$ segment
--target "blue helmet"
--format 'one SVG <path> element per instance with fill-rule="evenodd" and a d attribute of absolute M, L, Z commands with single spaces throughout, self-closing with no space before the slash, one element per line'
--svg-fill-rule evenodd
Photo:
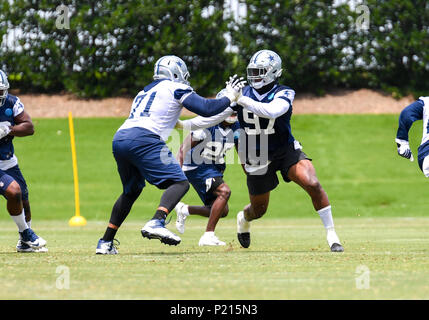
<path fill-rule="evenodd" d="M 187 68 L 186 63 L 180 58 L 176 56 L 172 55 L 162 56 L 155 64 L 154 69 L 154 73 L 153 80 L 164 79 L 169 79 L 175 82 L 183 83 L 184 84 L 189 85 L 188 79 L 190 75 Z"/>
<path fill-rule="evenodd" d="M 4 71 L 0 70 L 0 106 L 3 106 L 4 103 L 8 94 L 9 84 L 6 73 Z"/>

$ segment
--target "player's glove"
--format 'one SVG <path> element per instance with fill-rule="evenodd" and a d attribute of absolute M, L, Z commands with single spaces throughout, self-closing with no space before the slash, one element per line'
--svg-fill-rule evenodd
<path fill-rule="evenodd" d="M 238 78 L 236 74 L 228 79 L 230 80 L 226 82 L 226 84 L 224 96 L 228 98 L 231 102 L 235 102 L 241 97 L 242 93 L 242 87 L 243 89 L 246 83 L 246 82 L 243 77 L 239 78 Z"/>
<path fill-rule="evenodd" d="M 179 119 L 178 119 L 175 126 L 176 129 L 183 129 L 183 122 Z"/>
<path fill-rule="evenodd" d="M 2 121 L 4 122 L 0 122 L 0 139 L 4 138 L 5 137 L 9 134 L 11 130 L 10 125 L 11 127 L 11 123 L 7 121 Z"/>
<path fill-rule="evenodd" d="M 410 161 L 414 161 L 414 159 L 412 153 L 410 149 L 409 142 L 404 140 L 396 139 L 398 155 L 407 159 L 410 159 Z"/>

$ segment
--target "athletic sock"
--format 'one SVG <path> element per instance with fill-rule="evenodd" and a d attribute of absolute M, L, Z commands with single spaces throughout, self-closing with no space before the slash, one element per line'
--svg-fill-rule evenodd
<path fill-rule="evenodd" d="M 320 216 L 321 219 L 324 226 L 327 231 L 332 230 L 334 230 L 334 225 L 332 215 L 331 207 L 330 205 L 317 211 Z"/>
<path fill-rule="evenodd" d="M 165 220 L 167 216 L 167 213 L 166 212 L 161 210 L 157 210 L 155 214 L 152 219 Z"/>
<path fill-rule="evenodd" d="M 23 232 L 25 230 L 29 228 L 25 220 L 25 217 L 24 210 L 22 210 L 21 214 L 15 216 L 11 216 L 14 221 L 16 224 L 18 228 L 19 232 Z"/>
<path fill-rule="evenodd" d="M 104 235 L 102 239 L 104 241 L 113 241 L 114 238 L 116 234 L 118 229 L 115 229 L 108 227 L 107 228 Z"/>
<path fill-rule="evenodd" d="M 31 220 L 30 220 L 26 222 L 29 228 L 31 228 Z"/>

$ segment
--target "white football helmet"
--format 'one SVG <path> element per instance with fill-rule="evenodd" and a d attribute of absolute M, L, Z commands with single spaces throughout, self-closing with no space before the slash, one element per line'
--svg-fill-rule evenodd
<path fill-rule="evenodd" d="M 279 55 L 273 51 L 269 50 L 260 50 L 253 55 L 247 67 L 247 79 L 250 86 L 256 89 L 259 89 L 269 84 L 274 81 L 281 76 L 282 72 L 282 61 Z"/>
<path fill-rule="evenodd" d="M 3 106 L 4 103 L 8 94 L 9 84 L 6 73 L 1 70 L 0 71 L 0 106 Z"/>
<path fill-rule="evenodd" d="M 164 79 L 169 79 L 175 82 L 183 83 L 184 84 L 189 85 L 188 79 L 190 75 L 188 71 L 187 67 L 184 61 L 180 58 L 176 56 L 172 55 L 167 55 L 169 56 L 164 56 L 157 60 L 154 67 L 154 73 L 153 80 Z"/>

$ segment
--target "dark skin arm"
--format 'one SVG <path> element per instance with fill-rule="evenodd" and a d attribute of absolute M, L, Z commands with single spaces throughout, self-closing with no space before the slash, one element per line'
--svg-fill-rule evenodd
<path fill-rule="evenodd" d="M 28 136 L 34 134 L 34 127 L 33 123 L 29 114 L 24 111 L 14 118 L 15 124 L 14 126 L 10 127 L 11 129 L 9 135 L 13 136 L 22 137 Z"/>
<path fill-rule="evenodd" d="M 176 158 L 178 161 L 181 167 L 183 166 L 184 158 L 185 154 L 191 149 L 201 142 L 202 141 L 192 141 L 192 137 L 191 132 L 184 140 L 179 149 L 179 151 Z"/>
<path fill-rule="evenodd" d="M 240 160 L 242 168 L 245 174 L 246 176 L 247 174 L 247 173 L 245 169 L 245 165 L 242 160 L 241 162 Z M 238 148 L 238 144 L 236 142 L 235 147 L 237 154 L 241 155 L 240 154 Z"/>

